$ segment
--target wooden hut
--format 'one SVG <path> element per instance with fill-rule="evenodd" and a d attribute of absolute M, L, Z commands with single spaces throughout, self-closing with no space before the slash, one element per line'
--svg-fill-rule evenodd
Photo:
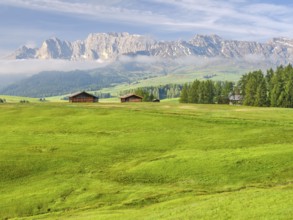
<path fill-rule="evenodd" d="M 143 97 L 133 94 L 127 94 L 129 95 L 122 96 L 120 97 L 121 101 L 121 103 L 126 102 L 142 102 Z"/>
<path fill-rule="evenodd" d="M 229 104 L 232 105 L 241 105 L 242 103 L 243 97 L 240 95 L 230 95 L 229 98 Z"/>
<path fill-rule="evenodd" d="M 96 96 L 88 93 L 84 91 L 80 92 L 73 94 L 70 96 L 69 97 L 69 102 L 98 102 L 99 100 L 100 99 Z"/>

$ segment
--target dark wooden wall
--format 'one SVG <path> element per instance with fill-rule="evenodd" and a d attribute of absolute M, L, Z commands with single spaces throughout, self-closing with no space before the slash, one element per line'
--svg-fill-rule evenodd
<path fill-rule="evenodd" d="M 70 102 L 97 102 L 98 100 L 93 97 L 72 97 L 71 99 L 70 97 Z"/>
<path fill-rule="evenodd" d="M 142 99 L 135 97 L 130 97 L 126 98 L 121 98 L 121 102 L 142 102 Z"/>

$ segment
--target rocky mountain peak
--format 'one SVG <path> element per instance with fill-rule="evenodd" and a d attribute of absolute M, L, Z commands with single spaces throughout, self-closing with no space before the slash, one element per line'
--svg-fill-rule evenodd
<path fill-rule="evenodd" d="M 281 46 L 291 48 L 293 48 L 293 39 L 290 39 L 281 37 L 279 38 L 274 38 L 270 41 L 268 43 L 272 45 Z"/>
<path fill-rule="evenodd" d="M 153 56 L 176 59 L 175 58 L 191 56 L 210 58 L 212 57 L 233 58 L 240 58 L 260 56 L 269 59 L 273 58 L 275 62 L 281 62 L 286 63 L 293 61 L 293 40 L 284 38 L 275 38 L 267 43 L 261 43 L 250 41 L 223 40 L 219 35 L 196 35 L 189 41 L 156 41 L 146 36 L 130 34 L 126 32 L 122 33 L 90 33 L 86 39 L 72 42 L 61 40 L 55 37 L 44 41 L 40 48 L 35 49 L 24 47 L 20 48 L 9 57 L 12 59 L 55 59 L 78 60 L 115 60 L 120 56 L 124 55 L 129 56 L 138 56 L 136 55 Z"/>
<path fill-rule="evenodd" d="M 54 37 L 44 41 L 42 45 L 38 50 L 36 54 L 36 58 L 41 59 L 69 59 L 71 58 L 72 52 L 71 43 L 67 41 L 63 41 L 55 37 Z"/>
<path fill-rule="evenodd" d="M 23 46 L 18 49 L 12 54 L 6 57 L 6 59 L 34 59 L 36 54 L 37 49 L 35 48 L 30 48 L 26 46 Z"/>
<path fill-rule="evenodd" d="M 200 46 L 207 46 L 211 44 L 218 44 L 222 42 L 223 40 L 222 38 L 217 35 L 196 35 L 191 39 L 191 43 L 192 41 L 193 45 Z"/>

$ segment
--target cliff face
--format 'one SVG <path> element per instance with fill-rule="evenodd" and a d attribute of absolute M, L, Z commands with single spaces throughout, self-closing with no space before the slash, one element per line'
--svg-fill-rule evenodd
<path fill-rule="evenodd" d="M 67 41 L 63 41 L 57 38 L 52 38 L 44 41 L 40 48 L 32 48 L 22 47 L 9 56 L 10 59 L 54 59 L 77 60 L 113 60 L 122 55 L 134 56 L 141 55 L 168 58 L 179 58 L 191 56 L 210 58 L 214 57 L 233 58 L 260 57 L 265 60 L 273 60 L 275 64 L 293 62 L 293 40 L 282 38 L 275 38 L 266 43 L 243 41 L 225 40 L 216 35 L 196 35 L 189 41 L 156 41 L 145 36 L 137 35 L 132 35 L 128 33 L 97 33 L 91 34 L 84 40 L 80 40 L 72 42 Z"/>

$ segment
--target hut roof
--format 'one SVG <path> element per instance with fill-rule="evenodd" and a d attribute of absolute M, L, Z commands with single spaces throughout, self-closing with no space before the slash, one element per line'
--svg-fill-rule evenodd
<path fill-rule="evenodd" d="M 68 97 L 71 98 L 77 96 L 81 94 L 86 94 L 84 95 L 90 96 L 95 98 L 99 98 L 98 97 L 92 94 L 88 93 L 84 91 L 80 92 L 77 92 L 73 94 L 72 94 Z"/>
<path fill-rule="evenodd" d="M 128 94 L 120 97 L 121 98 L 128 98 L 134 96 L 142 99 L 144 98 L 140 96 L 135 94 Z"/>

